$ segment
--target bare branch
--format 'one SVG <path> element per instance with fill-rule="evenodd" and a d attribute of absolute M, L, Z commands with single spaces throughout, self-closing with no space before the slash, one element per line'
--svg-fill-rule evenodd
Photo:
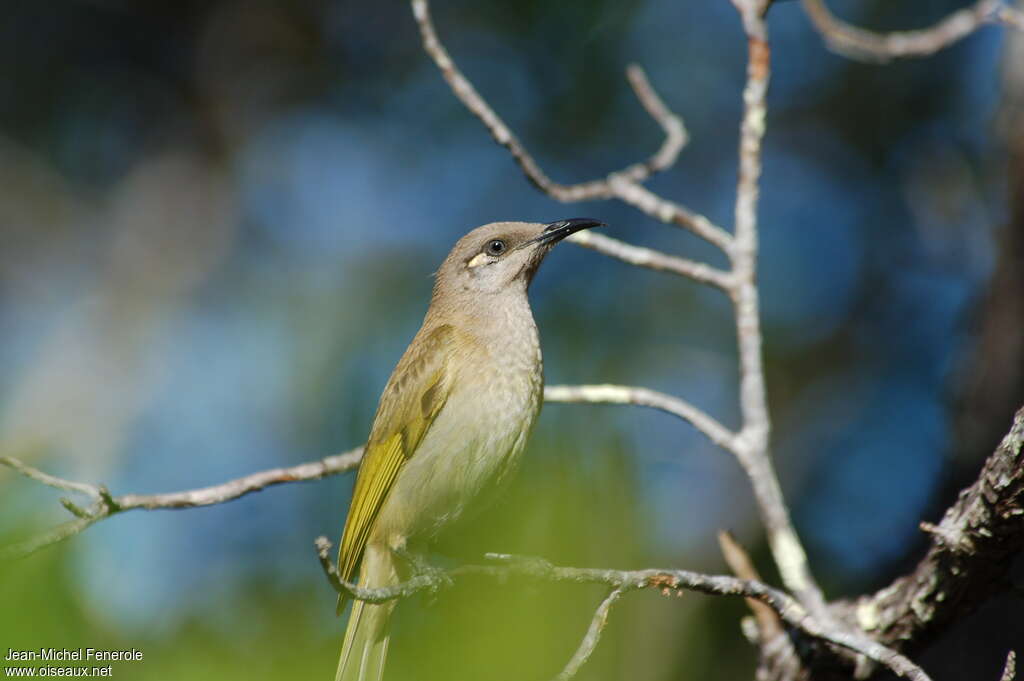
<path fill-rule="evenodd" d="M 520 575 L 543 579 L 603 584 L 622 592 L 644 588 L 667 590 L 689 589 L 718 595 L 738 595 L 764 603 L 790 626 L 806 634 L 861 654 L 908 678 L 925 681 L 928 677 L 906 658 L 882 644 L 888 641 L 919 637 L 919 632 L 881 626 L 878 603 L 839 604 L 839 611 L 855 611 L 855 617 L 818 617 L 788 596 L 753 579 L 737 579 L 704 575 L 681 570 L 658 570 L 622 571 L 555 567 L 542 560 L 498 556 L 505 566 L 463 566 L 447 574 Z M 1015 552 L 1022 540 L 1014 522 L 1024 511 L 1024 408 L 1018 414 L 1012 430 L 987 464 L 978 483 L 965 493 L 943 520 L 936 549 L 945 555 L 924 560 L 945 565 L 951 573 L 975 584 L 978 571 L 971 565 L 959 565 L 948 557 L 967 546 L 983 551 L 997 545 L 1004 552 Z M 274 484 L 321 478 L 356 467 L 361 453 L 358 449 L 313 462 L 261 472 L 208 488 L 167 494 L 111 496 L 102 486 L 63 480 L 8 457 L 0 461 L 27 477 L 61 489 L 72 489 L 99 501 L 85 516 L 76 518 L 31 541 L 3 550 L 4 557 L 27 553 L 77 533 L 105 517 L 129 509 L 177 509 L 221 503 Z M 552 386 L 551 401 L 605 402 L 649 406 L 681 416 L 681 401 L 649 390 L 616 386 Z M 377 603 L 444 587 L 445 577 L 426 573 L 389 589 L 367 589 L 340 580 L 329 556 L 330 542 L 321 537 L 316 544 L 323 569 L 334 587 L 359 599 Z M 935 602 L 956 601 L 949 591 L 928 596 L 903 594 L 903 603 L 913 600 L 904 613 L 935 612 Z M 936 586 L 946 583 L 948 575 L 925 574 L 907 582 Z M 883 643 L 868 640 L 859 631 L 840 627 L 840 621 L 852 621 L 877 636 Z M 740 574 L 754 575 L 752 566 L 741 567 L 734 554 L 730 562 Z M 875 596 L 879 599 L 898 600 L 892 586 Z M 1012 678 L 1014 660 L 1009 658 L 1003 679 Z M 1009 561 L 987 554 L 996 564 L 1006 566 Z M 994 578 L 980 580 L 989 584 L 1000 581 Z M 1017 544 L 1005 544 L 1014 537 Z"/>
<path fill-rule="evenodd" d="M 0 464 L 5 465 L 25 476 L 48 486 L 79 492 L 91 498 L 93 503 L 89 509 L 82 509 L 68 500 L 62 500 L 62 505 L 77 518 L 23 542 L 0 548 L 0 558 L 20 558 L 77 534 L 99 521 L 124 511 L 139 509 L 181 509 L 223 503 L 277 484 L 289 482 L 315 480 L 356 468 L 362 455 L 362 447 L 340 454 L 286 468 L 279 468 L 258 472 L 220 484 L 203 488 L 178 492 L 148 495 L 130 494 L 114 497 L 103 486 L 70 481 L 52 476 L 11 457 L 0 457 Z"/>
<path fill-rule="evenodd" d="M 1012 428 L 986 462 L 976 482 L 961 493 L 955 503 L 947 510 L 938 526 L 930 533 L 932 545 L 915 570 L 874 594 L 864 596 L 852 603 L 833 604 L 834 609 L 882 642 L 915 652 L 934 640 L 948 623 L 961 619 L 978 605 L 1006 588 L 1005 576 L 1015 555 L 1024 549 L 1024 535 L 1021 531 L 1021 520 L 1024 516 L 1024 408 L 1016 413 Z"/>
<path fill-rule="evenodd" d="M 637 182 L 642 182 L 655 173 L 665 171 L 674 165 L 680 153 L 690 139 L 682 119 L 668 108 L 651 85 L 644 70 L 637 64 L 630 64 L 626 71 L 627 78 L 638 100 L 646 111 L 660 126 L 666 135 L 660 149 L 646 161 L 628 167 L 615 174 Z"/>
<path fill-rule="evenodd" d="M 61 499 L 62 506 L 77 517 L 25 541 L 0 548 L 0 558 L 20 558 L 80 533 L 99 521 L 125 511 L 136 510 L 182 509 L 223 503 L 274 485 L 291 482 L 316 480 L 356 468 L 362 455 L 362 447 L 344 453 L 290 467 L 261 471 L 219 484 L 197 489 L 151 495 L 129 494 L 114 497 L 104 486 L 67 480 L 48 474 L 11 457 L 0 457 L 0 462 L 28 478 L 48 486 L 80 493 L 93 500 L 89 508 L 82 508 L 67 499 Z M 630 404 L 655 408 L 677 416 L 691 423 L 718 445 L 731 451 L 737 436 L 707 414 L 683 401 L 648 389 L 604 385 L 600 386 L 549 386 L 545 392 L 545 399 L 558 402 L 596 402 L 616 404 Z M 634 248 L 610 239 L 613 248 L 628 249 Z"/>
<path fill-rule="evenodd" d="M 60 502 L 75 518 L 22 542 L 0 548 L 0 558 L 20 558 L 80 533 L 99 521 L 125 511 L 136 510 L 182 509 L 223 503 L 274 485 L 291 482 L 316 480 L 357 468 L 362 454 L 362 447 L 344 453 L 290 467 L 261 471 L 219 484 L 197 489 L 151 495 L 131 494 L 112 496 L 105 486 L 72 481 L 50 475 L 11 457 L 0 457 L 0 462 L 26 477 L 51 487 L 77 492 L 89 497 L 92 502 L 89 508 L 83 508 L 63 498 Z M 558 402 L 596 402 L 645 406 L 668 412 L 693 424 L 719 446 L 732 450 L 736 436 L 710 416 L 682 400 L 647 389 L 605 385 L 601 386 L 549 386 L 545 392 L 545 399 Z M 611 240 L 616 248 L 627 248 L 625 244 Z"/>
<path fill-rule="evenodd" d="M 633 245 L 592 231 L 581 231 L 569 236 L 567 240 L 584 247 L 637 266 L 687 277 L 701 283 L 710 285 L 728 292 L 733 284 L 730 273 L 706 264 L 667 254 L 660 251 Z"/>
<path fill-rule="evenodd" d="M 1008 654 L 1000 681 L 1014 681 L 1016 674 L 1016 654 L 1014 650 L 1010 650 Z"/>
<path fill-rule="evenodd" d="M 605 180 L 569 186 L 557 185 L 546 176 L 514 135 L 458 69 L 438 39 L 430 16 L 428 0 L 411 0 L 426 52 L 435 62 L 457 98 L 482 121 L 497 141 L 508 149 L 535 186 L 554 198 L 564 201 L 614 197 L 662 221 L 683 226 L 730 254 L 734 270 L 727 274 L 698 263 L 668 260 L 667 256 L 586 235 L 576 241 L 628 261 L 671 271 L 729 290 L 735 303 L 740 352 L 741 378 L 741 406 L 744 417 L 743 430 L 738 437 L 707 414 L 678 399 L 640 389 L 612 386 L 552 387 L 546 393 L 548 400 L 642 404 L 665 410 L 689 421 L 717 444 L 737 454 L 752 483 L 777 563 L 786 583 L 809 606 L 823 614 L 824 600 L 808 569 L 806 556 L 793 528 L 768 453 L 769 424 L 761 358 L 761 339 L 756 281 L 757 228 L 756 213 L 761 167 L 761 146 L 765 125 L 765 101 L 769 72 L 769 52 L 763 18 L 765 0 L 736 0 L 751 46 L 740 149 L 740 176 L 737 194 L 735 238 L 704 217 L 649 191 L 639 183 L 644 171 L 613 173 Z M 639 70 L 631 70 L 631 82 L 641 102 L 672 137 L 673 117 L 649 87 Z"/>
<path fill-rule="evenodd" d="M 372 603 L 379 603 L 406 597 L 425 590 L 438 590 L 450 586 L 456 577 L 474 575 L 502 578 L 517 576 L 537 580 L 585 584 L 602 584 L 622 593 L 645 589 L 656 589 L 662 592 L 694 591 L 711 595 L 736 596 L 756 599 L 768 605 L 791 627 L 814 639 L 830 643 L 865 656 L 885 666 L 897 674 L 913 681 L 930 681 L 929 677 L 907 658 L 857 632 L 844 629 L 834 623 L 820 621 L 788 594 L 757 581 L 721 575 L 710 575 L 684 570 L 649 569 L 629 571 L 611 569 L 567 567 L 554 565 L 544 559 L 490 553 L 489 558 L 502 561 L 502 565 L 464 565 L 451 570 L 426 573 L 394 586 L 374 589 L 365 589 L 339 580 L 336 567 L 330 559 L 331 544 L 325 537 L 318 537 L 315 542 L 318 559 L 330 584 L 340 593 Z"/>
<path fill-rule="evenodd" d="M 540 190 L 560 201 L 571 202 L 610 198 L 612 194 L 605 179 L 565 186 L 550 179 L 500 117 L 494 111 L 456 65 L 439 39 L 433 24 L 427 0 L 412 0 L 413 12 L 419 27 L 425 51 L 432 58 L 455 95 L 472 113 L 483 122 L 494 139 L 508 150 L 531 182 Z M 687 134 L 680 118 L 669 111 L 650 85 L 642 69 L 632 64 L 627 71 L 629 81 L 642 105 L 664 130 L 666 137 L 660 149 L 646 161 L 629 166 L 618 173 L 633 181 L 643 181 L 652 174 L 666 169 L 672 166 L 687 140 Z"/>
<path fill-rule="evenodd" d="M 762 581 L 748 553 L 728 531 L 718 531 L 719 545 L 727 564 L 736 576 L 746 580 Z M 772 609 L 757 599 L 747 598 L 747 604 L 755 618 L 760 640 L 767 640 L 781 633 L 782 629 L 778 618 Z"/>
<path fill-rule="evenodd" d="M 558 201 L 567 202 L 617 198 L 637 207 L 647 214 L 664 222 L 682 226 L 721 248 L 727 248 L 730 240 L 728 233 L 713 224 L 705 217 L 694 213 L 679 205 L 660 199 L 642 189 L 639 183 L 654 173 L 672 167 L 686 141 L 687 134 L 680 118 L 671 113 L 654 91 L 640 67 L 632 64 L 627 71 L 627 76 L 640 102 L 666 133 L 666 138 L 659 150 L 646 161 L 609 174 L 608 178 L 564 186 L 548 177 L 514 134 L 458 68 L 439 39 L 432 21 L 427 0 L 412 0 L 412 10 L 420 30 L 424 49 L 438 67 L 453 93 L 486 127 L 496 142 L 508 150 L 529 180 L 540 190 Z"/>
<path fill-rule="evenodd" d="M 554 681 L 567 681 L 575 676 L 583 665 L 590 657 L 599 642 L 602 633 L 606 624 L 611 608 L 623 593 L 623 588 L 613 588 L 602 601 L 595 612 L 587 632 L 580 645 L 564 669 L 556 676 Z"/>
<path fill-rule="evenodd" d="M 418 575 L 400 584 L 385 588 L 365 588 L 342 579 L 330 556 L 333 545 L 326 537 L 320 536 L 313 541 L 320 564 L 330 585 L 340 594 L 369 603 L 377 604 L 411 596 L 422 591 L 436 591 L 449 585 L 446 573 L 440 572 Z"/>
<path fill-rule="evenodd" d="M 655 408 L 678 417 L 688 422 L 709 438 L 715 444 L 729 451 L 736 451 L 737 436 L 711 416 L 683 400 L 646 388 L 605 384 L 599 385 L 558 385 L 545 387 L 544 396 L 546 402 L 581 403 L 597 403 L 644 406 Z"/>
<path fill-rule="evenodd" d="M 0 457 L 0 465 L 8 466 L 21 474 L 42 484 L 53 488 L 82 493 L 96 499 L 100 498 L 98 486 L 68 480 L 53 476 L 30 466 L 13 457 Z"/>
<path fill-rule="evenodd" d="M 735 306 L 740 373 L 740 405 L 744 423 L 738 441 L 737 455 L 751 482 L 773 555 L 783 581 L 807 607 L 821 616 L 826 616 L 825 600 L 810 571 L 806 555 L 793 526 L 769 453 L 770 424 L 762 359 L 762 339 L 757 282 L 758 228 L 757 213 L 762 165 L 762 143 L 766 128 L 766 98 L 770 76 L 770 51 L 764 14 L 768 4 L 763 0 L 734 0 L 748 39 L 748 60 L 746 84 L 743 93 L 744 111 L 741 123 L 739 151 L 739 172 L 735 210 L 735 234 L 732 254 L 734 285 L 732 293 Z"/>
<path fill-rule="evenodd" d="M 802 0 L 803 7 L 819 32 L 823 35 L 830 49 L 847 57 L 860 60 L 882 62 L 897 58 L 926 56 L 948 47 L 973 33 L 984 25 L 1001 21 L 1008 24 L 1013 24 L 1012 10 L 1001 9 L 1001 0 L 979 0 L 967 8 L 954 12 L 929 28 L 916 30 L 878 33 L 863 29 L 844 22 L 833 15 L 822 0 Z"/>
<path fill-rule="evenodd" d="M 220 484 L 198 489 L 165 494 L 143 495 L 130 494 L 115 498 L 121 510 L 144 509 L 179 509 L 223 503 L 277 484 L 300 481 L 312 481 L 354 469 L 358 466 L 362 456 L 362 447 L 316 461 L 303 463 L 290 467 L 271 469 L 255 473 Z"/>
<path fill-rule="evenodd" d="M 73 520 L 69 520 L 38 535 L 24 541 L 0 547 L 0 561 L 22 558 L 49 546 L 60 542 L 82 532 L 95 523 L 109 516 L 109 512 L 104 512 L 96 510 L 89 515 L 77 517 Z"/>
<path fill-rule="evenodd" d="M 732 245 L 732 236 L 727 232 L 713 223 L 706 217 L 679 204 L 668 200 L 652 192 L 639 183 L 611 174 L 606 181 L 613 195 L 609 198 L 615 198 L 639 210 L 647 215 L 666 223 L 678 225 L 690 231 L 728 253 Z"/>

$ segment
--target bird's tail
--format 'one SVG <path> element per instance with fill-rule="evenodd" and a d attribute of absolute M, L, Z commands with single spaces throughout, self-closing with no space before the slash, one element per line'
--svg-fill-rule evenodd
<path fill-rule="evenodd" d="M 335 681 L 382 681 L 389 639 L 389 619 L 394 606 L 393 600 L 378 605 L 354 600 L 345 635 Z M 377 551 L 368 546 L 362 565 L 360 584 L 379 588 L 395 582 L 396 577 L 390 554 L 386 551 Z"/>
<path fill-rule="evenodd" d="M 335 681 L 382 681 L 389 639 L 387 624 L 390 609 L 389 604 L 375 605 L 356 600 L 354 603 L 345 636 Z"/>

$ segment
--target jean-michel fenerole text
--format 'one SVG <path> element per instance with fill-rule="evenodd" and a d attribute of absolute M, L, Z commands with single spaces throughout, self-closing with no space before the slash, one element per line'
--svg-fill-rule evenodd
<path fill-rule="evenodd" d="M 90 662 L 107 661 L 142 661 L 143 653 L 137 649 L 121 650 L 105 650 L 86 647 L 70 649 L 66 648 L 44 648 L 25 650 L 10 648 L 5 656 L 4 661 L 86 661 Z"/>

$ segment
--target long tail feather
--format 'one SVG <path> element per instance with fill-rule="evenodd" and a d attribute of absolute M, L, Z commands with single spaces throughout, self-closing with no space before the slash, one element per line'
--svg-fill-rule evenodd
<path fill-rule="evenodd" d="M 391 608 L 387 605 L 379 605 L 367 604 L 361 601 L 354 601 L 352 612 L 346 632 L 335 681 L 382 681 L 389 639 L 387 623 Z"/>
<path fill-rule="evenodd" d="M 377 605 L 354 600 L 343 644 L 335 681 L 382 681 L 389 639 L 389 620 L 395 605 L 394 600 Z M 391 552 L 371 542 L 363 556 L 359 584 L 377 587 L 397 583 L 398 577 Z M 344 599 L 339 599 L 339 606 L 344 607 Z"/>

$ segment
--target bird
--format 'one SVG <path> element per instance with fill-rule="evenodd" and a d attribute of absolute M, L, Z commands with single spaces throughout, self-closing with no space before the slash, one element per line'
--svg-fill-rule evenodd
<path fill-rule="evenodd" d="M 357 476 L 339 547 L 338 574 L 350 583 L 359 571 L 357 585 L 366 588 L 385 588 L 422 569 L 422 552 L 440 532 L 496 496 L 514 472 L 542 404 L 543 388 L 542 358 L 538 333 L 526 292 L 539 266 L 554 246 L 570 234 L 605 224 L 591 218 L 573 218 L 550 223 L 496 222 L 480 226 L 459 239 L 435 274 L 431 301 L 422 324 L 391 375 L 382 393 Z M 396 601 L 374 604 L 354 600 L 336 673 L 336 681 L 381 681 L 389 642 L 389 621 Z M 345 610 L 346 596 L 338 598 L 337 614 Z"/>

